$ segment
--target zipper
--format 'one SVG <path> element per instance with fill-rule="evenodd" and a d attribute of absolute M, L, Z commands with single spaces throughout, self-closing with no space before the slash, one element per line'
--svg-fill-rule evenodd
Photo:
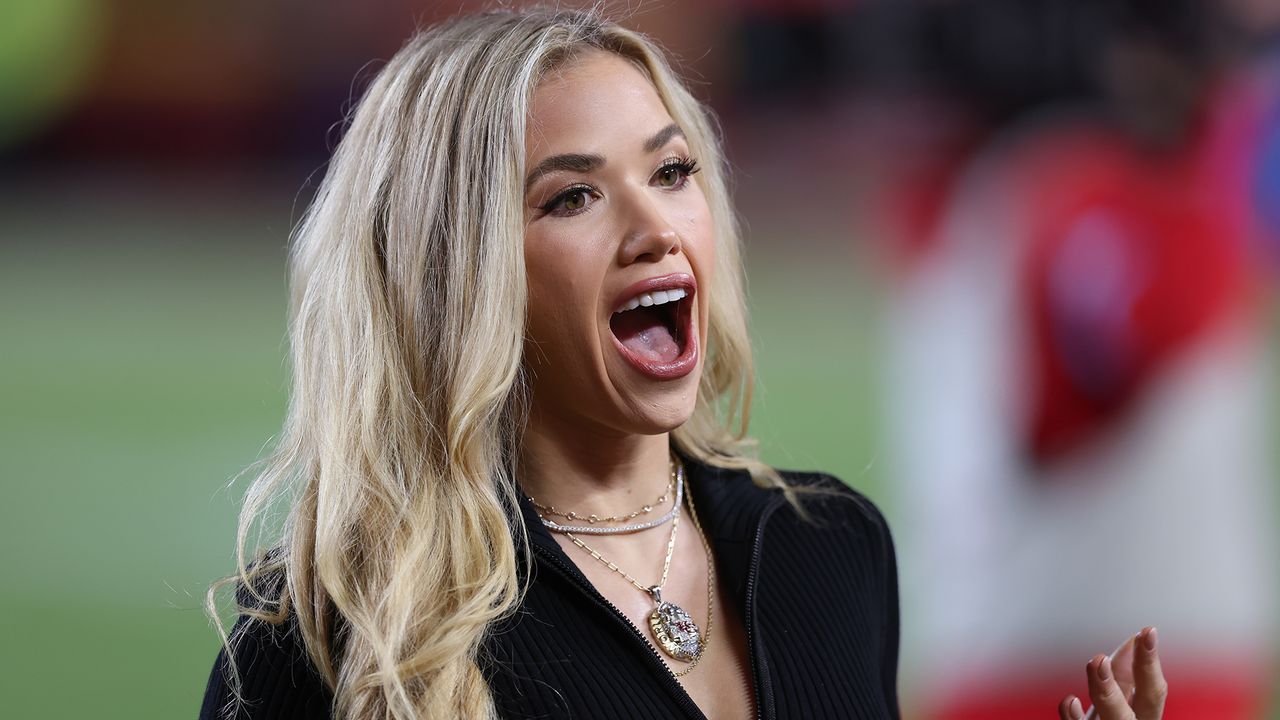
<path fill-rule="evenodd" d="M 668 690 L 672 693 L 689 716 L 706 720 L 705 715 L 685 690 L 669 667 L 661 658 L 654 647 L 643 635 L 633 622 L 615 605 L 596 590 L 590 583 L 579 577 L 580 571 L 570 568 L 547 549 L 532 545 L 534 552 L 542 557 L 601 605 L 610 610 L 615 619 L 622 623 L 645 648 L 651 660 L 659 666 L 663 672 Z"/>
<path fill-rule="evenodd" d="M 758 573 L 765 523 L 780 503 L 775 501 L 763 511 L 757 525 L 753 541 L 751 559 L 746 584 L 746 593 L 744 613 L 745 626 L 754 690 L 757 720 L 764 720 L 774 717 L 772 702 L 772 692 L 768 692 L 769 706 L 767 713 L 763 699 L 765 695 L 764 686 L 768 681 L 767 666 L 761 657 L 758 661 L 759 650 L 755 636 L 756 617 L 755 604 Z"/>

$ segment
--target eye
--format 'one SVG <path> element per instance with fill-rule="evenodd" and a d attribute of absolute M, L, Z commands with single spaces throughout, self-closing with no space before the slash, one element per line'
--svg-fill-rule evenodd
<path fill-rule="evenodd" d="M 565 210 L 572 211 L 576 211 L 585 207 L 587 202 L 586 192 L 581 189 L 574 189 L 564 196 L 560 203 Z"/>
<path fill-rule="evenodd" d="M 689 177 L 700 170 L 696 161 L 688 158 L 670 158 L 661 165 L 654 176 L 654 182 L 660 187 L 672 189 L 682 187 Z"/>
<path fill-rule="evenodd" d="M 558 193 L 540 208 L 545 213 L 557 216 L 571 216 L 587 210 L 597 197 L 594 189 L 586 185 L 576 185 L 564 189 Z"/>

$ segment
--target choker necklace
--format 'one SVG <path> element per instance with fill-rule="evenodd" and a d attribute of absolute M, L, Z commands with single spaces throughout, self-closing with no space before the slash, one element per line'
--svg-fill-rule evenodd
<path fill-rule="evenodd" d="M 590 525 L 584 526 L 563 525 L 540 515 L 541 522 L 550 530 L 566 534 L 576 533 L 580 534 L 603 535 L 629 534 L 653 528 L 673 520 L 679 512 L 684 494 L 683 466 L 677 468 L 675 488 L 675 500 L 671 509 L 659 517 L 640 523 L 608 527 Z"/>
<path fill-rule="evenodd" d="M 648 617 L 650 629 L 660 648 L 672 658 L 690 663 L 687 667 L 672 673 L 679 678 L 694 669 L 704 654 L 710 640 L 714 607 L 715 569 L 710 546 L 701 527 L 690 495 L 686 499 L 691 517 L 704 547 L 708 564 L 707 581 L 708 592 L 706 633 L 701 633 L 691 615 L 681 607 L 662 599 L 662 589 L 667 580 L 670 563 L 673 556 L 679 521 L 678 513 L 674 518 L 659 584 L 646 588 L 630 575 L 589 547 L 569 531 L 564 533 L 574 544 L 590 554 L 594 558 L 622 576 L 638 589 L 650 595 L 656 605 Z M 683 482 L 677 484 L 677 492 L 682 488 Z"/>
<path fill-rule="evenodd" d="M 562 517 L 570 521 L 584 520 L 590 524 L 624 522 L 632 520 L 642 514 L 648 514 L 656 507 L 663 505 L 667 502 L 682 473 L 682 467 L 677 467 L 673 457 L 671 461 L 670 477 L 669 482 L 663 494 L 653 502 L 643 506 L 639 509 L 628 514 L 620 516 L 608 516 L 602 518 L 595 514 L 583 515 L 573 511 L 562 511 L 551 505 L 543 505 L 531 496 L 527 496 L 543 518 L 549 515 Z M 678 498 L 675 503 L 676 508 L 681 504 Z"/>

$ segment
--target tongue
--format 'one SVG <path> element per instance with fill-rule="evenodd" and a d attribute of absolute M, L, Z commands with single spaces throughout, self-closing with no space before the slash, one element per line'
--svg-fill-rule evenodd
<path fill-rule="evenodd" d="M 638 308 L 613 315 L 610 323 L 613 333 L 626 348 L 639 357 L 652 362 L 667 363 L 674 361 L 679 355 L 680 348 L 663 318 L 661 313 L 650 308 Z"/>

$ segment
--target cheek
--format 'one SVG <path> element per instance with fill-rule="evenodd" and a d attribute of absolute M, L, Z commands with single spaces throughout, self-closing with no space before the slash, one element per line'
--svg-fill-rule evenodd
<path fill-rule="evenodd" d="M 711 282 L 714 278 L 716 255 L 716 236 L 714 223 L 709 207 L 699 193 L 695 202 L 691 203 L 684 216 L 685 251 L 699 276 L 699 282 Z"/>
<path fill-rule="evenodd" d="M 561 354 L 566 346 L 574 345 L 572 338 L 583 333 L 594 311 L 595 294 L 592 290 L 591 272 L 583 253 L 575 253 L 565 245 L 565 239 L 549 233 L 526 234 L 525 261 L 528 292 L 529 335 L 540 343 L 542 352 Z"/>
<path fill-rule="evenodd" d="M 557 228 L 553 225 L 538 224 L 534 227 L 526 230 L 524 249 L 526 274 L 532 310 L 536 308 L 538 303 L 548 303 L 553 300 L 558 288 L 573 277 L 572 263 L 575 255 L 569 250 L 569 243 L 563 233 L 554 232 Z"/>
<path fill-rule="evenodd" d="M 685 252 L 699 283 L 699 312 L 700 342 L 704 347 L 709 338 L 708 326 L 710 310 L 710 301 L 717 271 L 716 235 L 714 222 L 709 208 L 699 192 L 696 203 L 691 204 L 686 215 L 685 241 Z"/>
<path fill-rule="evenodd" d="M 549 330 L 555 325 L 551 312 L 554 308 L 550 296 L 555 284 L 555 274 L 554 253 L 549 247 L 543 234 L 527 232 L 525 244 L 525 264 L 528 299 L 528 337 L 541 345 L 550 339 Z M 544 353 L 546 348 L 540 348 L 538 353 L 533 354 L 535 358 Z"/>
<path fill-rule="evenodd" d="M 538 306 L 538 301 L 542 300 L 548 288 L 552 286 L 554 278 L 550 277 L 553 267 L 550 261 L 552 254 L 547 252 L 545 244 L 536 236 L 526 238 L 524 254 L 525 258 L 525 270 L 531 311 Z"/>

